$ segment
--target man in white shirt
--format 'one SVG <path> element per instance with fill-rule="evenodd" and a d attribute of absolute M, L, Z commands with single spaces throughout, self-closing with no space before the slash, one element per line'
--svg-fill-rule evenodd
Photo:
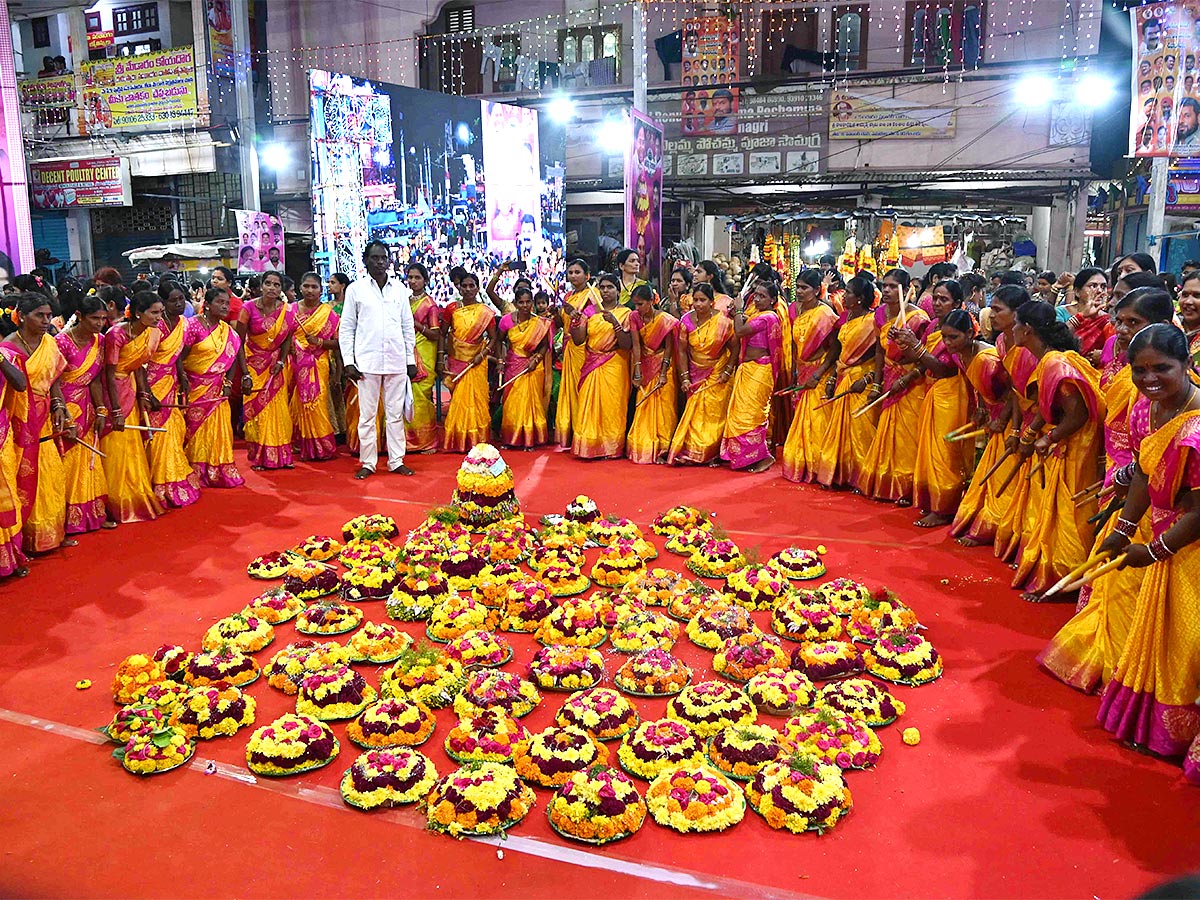
<path fill-rule="evenodd" d="M 389 472 L 410 476 L 415 473 L 404 462 L 406 446 L 405 431 L 406 410 L 411 410 L 412 394 L 410 380 L 416 376 L 415 332 L 410 303 L 411 292 L 391 273 L 390 254 L 386 244 L 378 240 L 367 243 L 363 258 L 369 275 L 353 282 L 346 290 L 339 334 L 339 342 L 347 378 L 358 385 L 359 415 L 360 466 L 354 478 L 364 479 L 374 474 L 378 459 L 377 414 L 381 392 L 384 405 Z"/>

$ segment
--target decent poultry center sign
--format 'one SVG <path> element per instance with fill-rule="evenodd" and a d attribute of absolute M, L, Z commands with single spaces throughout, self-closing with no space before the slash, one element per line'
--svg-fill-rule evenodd
<path fill-rule="evenodd" d="M 131 204 L 131 186 L 128 160 L 115 157 L 76 159 L 31 164 L 29 185 L 34 208 L 57 209 L 106 206 L 127 206 Z"/>

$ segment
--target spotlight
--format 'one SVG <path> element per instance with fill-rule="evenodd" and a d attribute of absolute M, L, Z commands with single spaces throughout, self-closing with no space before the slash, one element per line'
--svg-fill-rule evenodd
<path fill-rule="evenodd" d="M 564 124 L 569 123 L 575 114 L 575 106 L 572 100 L 568 96 L 560 94 L 553 99 L 548 106 L 548 113 L 553 121 Z"/>
<path fill-rule="evenodd" d="M 1015 99 L 1021 105 L 1029 107 L 1039 107 L 1048 104 L 1053 98 L 1055 91 L 1054 81 L 1042 75 L 1029 75 L 1017 82 L 1015 89 Z"/>
<path fill-rule="evenodd" d="M 385 167 L 391 164 L 392 159 L 390 150 L 385 147 L 381 147 L 374 152 L 373 158 L 377 165 L 381 167 Z"/>
<path fill-rule="evenodd" d="M 263 145 L 259 150 L 259 158 L 261 163 L 268 168 L 278 172 L 285 168 L 290 162 L 291 154 L 286 145 L 276 142 Z"/>
<path fill-rule="evenodd" d="M 1075 99 L 1079 104 L 1095 108 L 1106 105 L 1113 97 L 1115 92 L 1114 87 L 1111 81 L 1099 75 L 1092 74 L 1086 76 L 1075 84 Z"/>
<path fill-rule="evenodd" d="M 466 145 L 470 143 L 471 139 L 471 131 L 469 127 L 466 123 L 458 123 L 456 134 L 458 139 L 461 144 Z"/>
<path fill-rule="evenodd" d="M 628 148 L 631 138 L 631 130 L 629 120 L 622 114 L 606 117 L 599 123 L 597 141 L 601 149 L 609 155 L 623 155 Z"/>

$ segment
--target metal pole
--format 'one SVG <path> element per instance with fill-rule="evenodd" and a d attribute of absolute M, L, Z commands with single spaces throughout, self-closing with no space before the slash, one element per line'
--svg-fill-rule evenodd
<path fill-rule="evenodd" d="M 1151 183 L 1151 191 L 1149 199 L 1146 251 L 1155 257 L 1160 267 L 1166 250 L 1165 242 L 1159 240 L 1154 244 L 1149 243 L 1149 238 L 1163 235 L 1165 231 L 1165 212 L 1169 166 L 1170 162 L 1169 157 L 1156 157 L 1152 160 Z"/>
<path fill-rule="evenodd" d="M 647 110 L 647 61 L 646 36 L 645 3 L 640 1 L 633 6 L 633 80 L 634 90 L 633 105 L 636 110 L 643 112 Z"/>
<path fill-rule="evenodd" d="M 237 125 L 238 131 L 239 166 L 243 195 L 242 202 L 243 208 L 256 211 L 261 209 L 259 174 L 259 164 L 256 145 L 256 125 L 252 84 L 253 80 L 249 38 L 249 14 L 247 0 L 230 0 L 235 63 L 234 82 Z"/>

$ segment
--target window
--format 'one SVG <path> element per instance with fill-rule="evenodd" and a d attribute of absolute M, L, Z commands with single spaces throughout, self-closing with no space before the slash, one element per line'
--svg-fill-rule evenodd
<path fill-rule="evenodd" d="M 114 35 L 119 36 L 145 33 L 159 30 L 158 2 L 152 2 L 116 9 L 113 12 Z"/>
<path fill-rule="evenodd" d="M 85 12 L 85 20 L 86 32 L 91 33 L 102 30 L 101 14 L 98 12 Z"/>
<path fill-rule="evenodd" d="M 48 17 L 38 17 L 31 20 L 32 39 L 34 48 L 44 48 L 49 47 L 51 43 L 50 39 L 49 24 Z"/>
<path fill-rule="evenodd" d="M 793 9 L 763 12 L 761 36 L 757 49 L 759 74 L 789 74 L 798 75 L 823 72 L 827 59 L 823 49 L 823 37 L 819 28 L 819 12 L 813 8 L 798 8 Z"/>
<path fill-rule="evenodd" d="M 835 69 L 843 71 L 859 70 L 867 68 L 868 8 L 865 4 L 856 6 L 834 7 L 833 18 L 835 25 L 834 36 L 834 45 Z"/>
<path fill-rule="evenodd" d="M 619 74 L 621 43 L 621 28 L 618 24 L 610 26 L 581 27 L 559 30 L 559 43 L 560 57 L 565 65 L 574 65 L 578 63 L 590 63 L 600 59 L 613 59 Z"/>
<path fill-rule="evenodd" d="M 474 31 L 474 6 L 466 6 L 446 10 L 446 33 L 461 33 Z"/>
<path fill-rule="evenodd" d="M 905 45 L 905 65 L 926 68 L 960 67 L 966 69 L 976 69 L 982 62 L 982 49 L 986 12 L 984 0 L 941 0 L 941 2 L 910 2 L 907 6 Z"/>
<path fill-rule="evenodd" d="M 578 62 L 577 39 L 572 35 L 568 35 L 564 38 L 561 56 L 564 64 L 569 65 L 573 65 Z"/>

